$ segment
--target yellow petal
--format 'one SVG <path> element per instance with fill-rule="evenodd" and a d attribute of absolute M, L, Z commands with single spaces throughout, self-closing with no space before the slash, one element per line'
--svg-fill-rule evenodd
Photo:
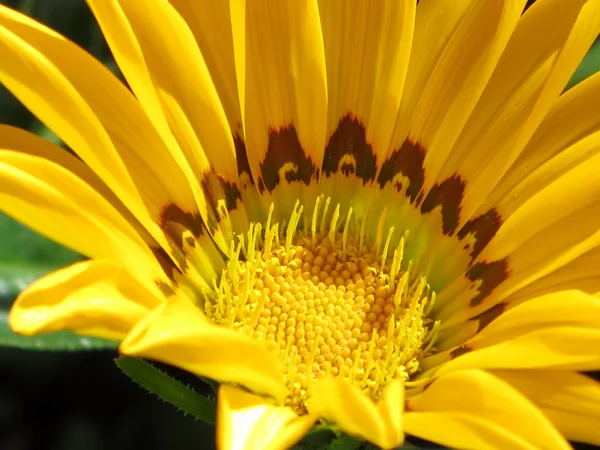
<path fill-rule="evenodd" d="M 137 326 L 121 344 L 120 351 L 124 354 L 152 359 L 176 366 L 190 372 L 222 382 L 240 384 L 255 392 L 268 395 L 280 402 L 286 394 L 286 389 L 276 356 L 266 350 L 264 343 L 247 337 L 235 331 L 214 325 L 186 298 L 172 298 L 167 305 L 156 310 Z"/>
<path fill-rule="evenodd" d="M 435 380 L 422 394 L 408 402 L 404 420 L 406 433 L 452 448 L 498 449 L 502 448 L 527 449 L 539 448 L 550 449 L 571 449 L 569 445 L 540 410 L 507 383 L 483 371 L 467 370 L 447 375 Z"/>
<path fill-rule="evenodd" d="M 319 9 L 322 25 L 327 65 L 327 77 L 329 97 L 328 124 L 328 138 L 335 132 L 341 119 L 349 114 L 362 123 L 366 133 L 366 141 L 370 144 L 375 155 L 383 156 L 387 150 L 394 126 L 407 72 L 415 21 L 415 3 L 408 1 L 386 2 L 358 2 L 340 1 L 333 2 L 319 0 Z M 329 169 L 337 173 L 338 166 Z"/>
<path fill-rule="evenodd" d="M 600 259 L 600 247 L 595 247 L 562 267 L 528 284 L 508 297 L 504 302 L 514 305 L 527 301 L 532 298 L 563 290 L 572 289 L 576 289 L 588 293 L 594 293 L 600 290 L 599 266 L 595 263 Z"/>
<path fill-rule="evenodd" d="M 236 207 L 243 208 L 234 188 L 238 176 L 233 138 L 224 112 L 210 75 L 193 35 L 185 22 L 173 7 L 167 2 L 153 0 L 151 4 L 113 0 L 90 0 L 89 3 L 121 68 L 133 91 L 157 128 L 161 131 L 174 156 L 180 163 L 193 190 L 201 215 L 214 239 L 224 252 L 229 249 L 227 240 L 232 234 L 228 210 Z"/>
<path fill-rule="evenodd" d="M 472 112 L 490 78 L 507 43 L 517 25 L 525 4 L 523 0 L 512 0 L 491 2 L 442 0 L 434 2 L 423 2 L 418 5 L 414 41 L 406 84 L 406 95 L 403 99 L 398 116 L 391 151 L 398 151 L 407 137 L 413 141 L 421 143 L 427 150 L 424 163 L 427 175 L 424 186 L 426 193 L 434 183 L 443 181 L 449 174 L 444 174 L 438 178 L 453 145 Z M 455 170 L 456 166 L 452 166 L 451 173 Z"/>
<path fill-rule="evenodd" d="M 292 0 L 281 2 L 274 8 L 269 1 L 240 2 L 232 4 L 232 20 L 236 21 L 234 28 L 241 26 L 244 33 L 243 40 L 239 30 L 234 32 L 234 47 L 236 63 L 243 60 L 238 70 L 238 86 L 242 97 L 244 126 L 249 164 L 267 209 L 272 201 L 276 202 L 281 217 L 288 217 L 297 198 L 303 201 L 306 186 L 316 179 L 321 162 L 325 139 L 327 101 L 325 63 L 318 9 L 315 0 Z"/>
<path fill-rule="evenodd" d="M 600 146 L 597 135 L 600 130 L 600 113 L 595 107 L 600 96 L 600 74 L 596 74 L 583 81 L 560 96 L 513 165 L 486 199 L 486 205 L 496 205 L 504 216 L 509 216 L 526 200 L 547 186 L 571 169 L 600 151 Z"/>
<path fill-rule="evenodd" d="M 191 1 L 185 0 L 169 0 L 186 22 L 194 36 L 196 43 L 200 50 L 218 94 L 233 134 L 243 138 L 243 132 L 234 60 L 232 29 L 229 4 L 225 2 L 217 2 L 210 0 Z"/>
<path fill-rule="evenodd" d="M 596 38 L 600 25 L 600 1 L 575 0 L 566 2 L 560 0 L 535 2 L 522 16 L 485 90 L 456 143 L 441 175 L 448 176 L 457 171 L 467 178 L 467 186 L 461 206 L 461 219 L 465 221 L 473 217 L 487 212 L 492 205 L 481 206 L 483 201 L 517 157 L 542 120 L 561 93 L 569 79 Z"/>
<path fill-rule="evenodd" d="M 319 189 L 326 197 L 330 196 L 334 205 L 339 202 L 342 211 L 353 208 L 353 216 L 359 224 L 365 215 L 369 199 L 377 192 L 364 187 L 374 183 L 388 149 L 404 87 L 414 28 L 415 2 L 405 1 L 386 2 L 352 1 L 319 1 L 319 7 L 327 67 L 328 108 L 327 115 L 327 143 L 324 154 Z"/>
<path fill-rule="evenodd" d="M 296 443 L 308 432 L 317 419 L 316 415 L 310 414 L 298 416 L 288 407 L 272 405 L 263 398 L 228 384 L 222 384 L 219 389 L 218 396 L 217 429 L 217 444 L 220 449 L 227 450 L 261 450 L 266 449 L 275 450 L 279 449 L 284 450 L 290 448 Z"/>
<path fill-rule="evenodd" d="M 0 80 L 24 105 L 72 148 L 110 187 L 158 242 L 167 250 L 168 245 L 158 223 L 162 208 L 171 203 L 177 203 L 184 209 L 193 207 L 193 198 L 181 172 L 151 126 L 139 104 L 124 85 L 99 62 L 68 40 L 34 21 L 5 7 L 0 7 L 0 58 L 3 62 L 0 72 Z M 145 158 L 149 151 L 154 158 Z"/>
<path fill-rule="evenodd" d="M 337 425 L 345 432 L 365 439 L 370 442 L 383 448 L 393 448 L 401 445 L 404 439 L 403 421 L 404 395 L 404 387 L 401 380 L 393 380 L 386 388 L 377 405 L 359 389 L 346 380 L 339 378 L 322 378 L 317 381 L 311 394 L 311 398 L 308 408 L 310 412 L 316 414 Z"/>
<path fill-rule="evenodd" d="M 126 264 L 141 277 L 148 276 L 152 279 L 160 279 L 162 271 L 146 244 L 125 219 L 102 197 L 88 185 L 69 171 L 45 158 L 32 156 L 19 152 L 0 149 L 0 209 L 6 213 L 40 233 L 88 257 L 113 260 Z"/>
<path fill-rule="evenodd" d="M 125 207 L 119 198 L 113 193 L 93 170 L 80 159 L 69 152 L 30 132 L 7 125 L 0 124 L 0 148 L 8 149 L 48 160 L 64 168 L 79 178 L 109 202 L 130 224 L 141 237 L 152 247 L 158 247 L 159 245 L 133 215 L 131 211 Z"/>
<path fill-rule="evenodd" d="M 600 445 L 600 432 L 598 428 L 600 421 L 600 383 L 587 376 L 568 371 L 526 370 L 495 370 L 491 373 L 509 383 L 536 404 L 563 435 L 570 440 Z"/>
<path fill-rule="evenodd" d="M 497 261 L 507 263 L 501 278 L 502 283 L 487 291 L 490 295 L 471 304 L 470 300 L 476 295 L 462 297 L 461 300 L 443 305 L 438 313 L 438 318 L 444 321 L 444 326 L 459 323 L 483 312 L 523 288 L 565 266 L 586 253 L 592 251 L 600 245 L 600 233 L 597 226 L 600 221 L 600 184 L 596 182 L 596 169 L 600 163 L 600 153 L 582 161 L 532 197 L 524 201 L 517 211 L 507 218 L 475 261 L 483 267 L 493 267 L 493 263 L 486 263 Z"/>
<path fill-rule="evenodd" d="M 535 298 L 520 304 L 503 313 L 472 339 L 465 344 L 465 348 L 470 351 L 460 356 L 441 367 L 437 373 L 442 374 L 465 368 L 509 368 L 513 369 L 530 368 L 538 368 L 578 370 L 595 370 L 600 368 L 600 299 L 579 291 L 561 291 Z"/>
<path fill-rule="evenodd" d="M 80 334 L 110 339 L 120 340 L 144 317 L 163 302 L 164 298 L 153 284 L 147 286 L 131 275 L 127 268 L 105 260 L 94 260 L 81 262 L 43 277 L 25 290 L 17 299 L 11 309 L 9 317 L 10 325 L 15 332 L 27 335 L 62 330 L 69 330 Z"/>

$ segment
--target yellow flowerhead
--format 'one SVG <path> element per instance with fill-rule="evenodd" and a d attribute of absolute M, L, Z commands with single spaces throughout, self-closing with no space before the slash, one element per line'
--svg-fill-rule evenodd
<path fill-rule="evenodd" d="M 577 371 L 600 369 L 600 186 L 600 76 L 594 76 L 563 94 L 564 86 L 600 31 L 600 0 L 539 0 L 524 13 L 525 0 L 276 1 L 256 0 L 88 0 L 129 87 L 67 39 L 7 8 L 0 6 L 0 81 L 79 155 L 79 159 L 22 130 L 0 126 L 0 208 L 34 229 L 91 258 L 36 282 L 16 302 L 9 317 L 14 331 L 29 334 L 61 329 L 121 340 L 121 353 L 165 362 L 220 382 L 217 433 L 220 448 L 288 448 L 321 421 L 384 448 L 399 446 L 407 434 L 457 448 L 568 448 L 567 439 L 600 444 L 600 386 Z"/>

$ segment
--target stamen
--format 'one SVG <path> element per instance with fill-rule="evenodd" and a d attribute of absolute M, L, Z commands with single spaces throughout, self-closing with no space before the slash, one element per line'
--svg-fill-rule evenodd
<path fill-rule="evenodd" d="M 340 209 L 340 205 L 338 204 L 335 209 L 333 215 L 330 225 L 329 234 L 329 239 L 332 244 L 335 242 L 335 237 L 337 230 L 337 222 L 339 218 L 340 214 L 339 209 Z"/>
<path fill-rule="evenodd" d="M 345 257 L 347 245 L 347 239 L 350 220 L 353 211 L 352 207 L 350 207 L 347 215 L 344 228 L 342 237 L 342 241 L 343 257 Z"/>
<path fill-rule="evenodd" d="M 325 230 L 325 226 L 327 215 L 327 214 L 331 199 L 328 197 L 325 202 L 325 206 L 324 207 L 320 225 L 319 230 L 322 234 Z"/>
<path fill-rule="evenodd" d="M 268 350 L 278 355 L 289 392 L 286 404 L 299 413 L 305 412 L 315 380 L 323 376 L 345 377 L 375 400 L 379 399 L 387 383 L 394 379 L 407 380 L 420 370 L 420 360 L 433 349 L 440 324 L 425 317 L 435 299 L 435 293 L 430 293 L 426 279 L 412 273 L 413 261 L 403 262 L 407 233 L 403 232 L 388 264 L 395 227 L 385 228 L 387 209 L 379 215 L 375 242 L 364 242 L 374 235 L 365 233 L 369 220 L 366 214 L 360 218 L 360 232 L 351 234 L 353 208 L 348 208 L 341 233 L 338 222 L 342 216 L 341 206 L 337 204 L 330 218 L 327 213 L 332 199 L 316 197 L 309 227 L 307 221 L 298 229 L 304 207 L 296 200 L 285 229 L 285 236 L 279 236 L 279 223 L 273 223 L 274 205 L 270 207 L 264 228 L 258 223 L 250 224 L 248 231 L 230 245 L 229 260 L 219 279 L 215 281 L 203 308 L 209 320 L 265 342 Z"/>

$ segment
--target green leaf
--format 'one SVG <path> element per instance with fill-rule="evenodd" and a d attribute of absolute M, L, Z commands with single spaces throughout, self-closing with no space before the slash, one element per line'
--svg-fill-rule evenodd
<path fill-rule="evenodd" d="M 599 71 L 600 71 L 600 41 L 597 40 L 586 55 L 580 65 L 575 72 L 567 85 L 566 89 L 569 89 L 592 75 Z"/>
<path fill-rule="evenodd" d="M 0 298 L 5 307 L 28 285 L 41 276 L 82 259 L 80 255 L 53 242 L 36 233 L 4 214 L 0 213 L 0 268 Z"/>
<path fill-rule="evenodd" d="M 113 350 L 118 348 L 118 342 L 96 338 L 82 336 L 69 332 L 65 331 L 42 334 L 34 336 L 23 336 L 13 333 L 8 324 L 8 312 L 4 310 L 0 310 L 0 346 L 9 347 L 13 347 L 28 350 L 59 351 L 98 350 Z"/>
<path fill-rule="evenodd" d="M 344 434 L 333 440 L 328 446 L 327 449 L 330 450 L 355 450 L 362 446 L 366 442 L 363 440 L 361 440 L 346 434 Z"/>
<path fill-rule="evenodd" d="M 173 405 L 184 412 L 193 416 L 207 423 L 214 424 L 216 420 L 216 406 L 215 402 L 199 394 L 168 375 L 151 364 L 141 359 L 121 356 L 115 360 L 118 367 L 129 377 L 141 386 L 161 399 Z"/>

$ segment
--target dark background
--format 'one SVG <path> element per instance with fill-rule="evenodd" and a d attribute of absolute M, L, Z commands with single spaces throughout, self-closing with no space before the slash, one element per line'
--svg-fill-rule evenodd
<path fill-rule="evenodd" d="M 0 450 L 36 450 L 173 449 L 177 450 L 214 448 L 214 430 L 162 402 L 130 381 L 114 364 L 115 351 L 99 351 L 84 353 L 25 351 L 0 347 Z M 44 273 L 78 260 L 79 256 L 44 239 L 5 216 L 0 215 L 0 310 L 7 310 L 19 291 L 30 282 Z M 83 0 L 0 0 L 0 3 L 16 8 L 50 26 L 87 49 L 117 74 L 118 70 L 90 13 Z M 28 129 L 60 145 L 59 140 L 0 86 L 0 123 L 7 123 Z M 573 83 L 600 69 L 600 53 L 596 45 L 574 78 Z"/>

